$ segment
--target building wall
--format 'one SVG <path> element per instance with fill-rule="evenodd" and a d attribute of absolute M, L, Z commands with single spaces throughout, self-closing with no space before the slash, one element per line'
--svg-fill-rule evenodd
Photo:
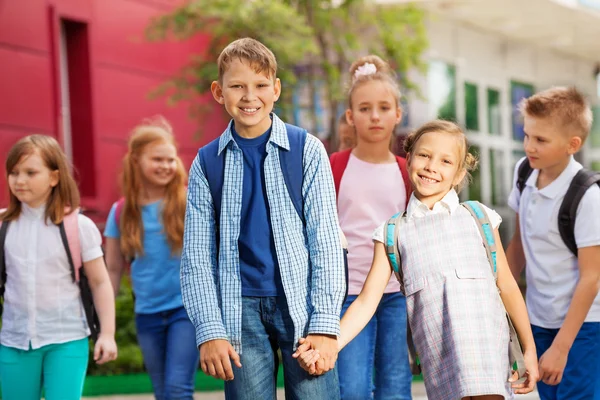
<path fill-rule="evenodd" d="M 514 227 L 514 215 L 506 205 L 506 200 L 511 189 L 515 162 L 522 156 L 522 142 L 513 138 L 511 94 L 511 81 L 532 85 L 535 91 L 558 85 L 573 85 L 586 94 L 594 104 L 598 104 L 594 72 L 594 63 L 523 43 L 514 42 L 445 20 L 441 17 L 435 17 L 429 23 L 430 48 L 426 56 L 430 66 L 439 64 L 454 67 L 456 119 L 465 127 L 467 112 L 465 82 L 476 86 L 477 100 L 477 110 L 470 110 L 478 116 L 478 128 L 467 132 L 471 143 L 478 148 L 480 156 L 479 176 L 471 187 L 471 193 L 464 193 L 463 196 L 475 197 L 492 206 L 503 215 L 505 221 L 503 231 L 506 237 Z M 412 93 L 409 99 L 409 111 L 410 124 L 413 128 L 438 116 L 438 111 L 432 99 L 444 86 L 430 67 L 428 74 L 422 75 L 414 74 L 413 78 L 420 84 L 422 98 Z M 600 138 L 597 126 L 579 158 L 587 166 L 600 167 Z M 490 133 L 487 94 L 488 89 L 495 89 L 501 95 L 493 122 L 500 132 L 496 134 Z"/>
<path fill-rule="evenodd" d="M 86 50 L 77 54 L 90 62 L 87 75 L 82 67 L 70 72 L 70 89 L 72 108 L 84 108 L 79 114 L 85 121 L 73 124 L 72 141 L 75 167 L 81 170 L 79 174 L 84 194 L 83 203 L 88 213 L 101 222 L 112 203 L 119 195 L 117 180 L 122 156 L 126 149 L 126 138 L 131 129 L 145 117 L 162 114 L 172 123 L 185 165 L 189 166 L 199 146 L 218 135 L 224 127 L 224 119 L 218 115 L 202 124 L 203 136 L 195 135 L 199 124 L 188 116 L 188 104 L 182 103 L 174 107 L 167 106 L 164 98 L 149 99 L 150 92 L 180 69 L 188 61 L 191 54 L 201 52 L 207 41 L 201 37 L 182 42 L 148 43 L 144 37 L 144 30 L 151 18 L 176 6 L 177 0 L 10 0 L 2 2 L 0 9 L 0 144 L 3 155 L 19 138 L 32 133 L 42 133 L 54 136 L 67 147 L 68 138 L 63 134 L 61 110 L 60 45 L 61 19 L 87 28 L 87 35 L 75 38 L 70 44 L 72 49 L 78 51 L 78 46 L 87 46 Z M 6 184 L 3 171 L 0 181 L 1 199 L 6 200 Z"/>

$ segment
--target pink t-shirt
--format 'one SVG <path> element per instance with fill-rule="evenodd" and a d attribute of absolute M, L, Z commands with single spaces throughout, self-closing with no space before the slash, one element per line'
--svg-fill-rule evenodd
<path fill-rule="evenodd" d="M 340 183 L 338 198 L 338 210 L 340 225 L 348 241 L 348 259 L 349 271 L 348 294 L 353 295 L 359 295 L 371 267 L 374 245 L 372 239 L 372 235 L 375 229 L 397 212 L 405 210 L 406 202 L 406 192 L 401 173 L 397 163 L 374 164 L 363 161 L 351 154 L 346 168 Z M 400 286 L 393 274 L 384 293 L 399 292 Z"/>

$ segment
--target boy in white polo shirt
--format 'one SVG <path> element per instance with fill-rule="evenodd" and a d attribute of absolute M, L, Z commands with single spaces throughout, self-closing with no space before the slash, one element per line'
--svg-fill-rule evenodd
<path fill-rule="evenodd" d="M 581 148 L 591 128 L 592 113 L 584 97 L 573 88 L 552 88 L 524 100 L 520 106 L 524 121 L 524 148 L 527 155 L 515 166 L 514 185 L 508 204 L 517 214 L 516 230 L 506 252 L 513 274 L 517 279 L 526 265 L 527 294 L 526 299 L 539 358 L 540 380 L 538 390 L 542 400 L 600 399 L 600 339 L 600 298 L 598 294 L 600 278 L 600 187 L 594 183 L 584 194 L 577 209 L 574 232 L 577 254 L 571 252 L 561 237 L 558 218 L 559 210 L 571 182 L 582 166 L 573 157 Z M 518 184 L 521 163 L 529 163 L 532 171 L 525 181 L 521 172 L 521 188 Z"/>

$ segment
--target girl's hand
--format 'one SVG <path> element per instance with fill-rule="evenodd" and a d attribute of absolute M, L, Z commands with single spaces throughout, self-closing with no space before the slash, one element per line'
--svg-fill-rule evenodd
<path fill-rule="evenodd" d="M 509 380 L 509 382 L 515 382 L 511 385 L 513 389 L 515 394 L 524 394 L 529 393 L 533 391 L 537 381 L 539 380 L 539 375 L 537 355 L 535 351 L 526 351 L 524 354 L 525 368 L 526 366 L 525 380 L 520 383 L 516 383 L 517 380 L 524 377 L 519 377 L 515 371 L 513 375 Z"/>
<path fill-rule="evenodd" d="M 94 347 L 94 359 L 97 364 L 103 364 L 109 361 L 115 360 L 117 357 L 117 346 L 113 335 L 100 333 Z"/>

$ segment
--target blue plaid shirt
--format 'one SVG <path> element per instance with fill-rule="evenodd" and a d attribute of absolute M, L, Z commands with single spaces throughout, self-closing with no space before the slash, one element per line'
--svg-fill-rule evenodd
<path fill-rule="evenodd" d="M 304 176 L 302 190 L 306 228 L 298 215 L 289 196 L 280 165 L 278 148 L 290 149 L 285 124 L 273 113 L 272 132 L 267 145 L 267 155 L 264 162 L 265 184 L 275 245 L 284 289 L 296 339 L 311 334 L 339 335 L 339 318 L 346 285 L 342 250 L 339 237 L 335 190 L 329 161 L 323 145 L 313 135 L 307 135 L 304 151 Z M 229 126 L 219 139 L 219 153 L 227 151 L 221 206 L 220 245 L 217 261 L 216 218 L 208 183 L 197 156 L 190 169 L 181 271 L 181 282 L 184 306 L 196 330 L 197 345 L 216 339 L 227 339 L 237 352 L 241 352 L 242 301 L 238 242 L 242 201 L 243 153 L 233 138 Z"/>

